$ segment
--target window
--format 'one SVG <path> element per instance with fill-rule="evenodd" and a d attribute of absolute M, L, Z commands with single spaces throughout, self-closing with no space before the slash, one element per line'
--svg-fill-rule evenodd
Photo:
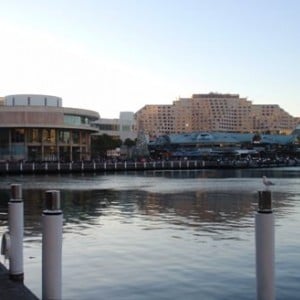
<path fill-rule="evenodd" d="M 41 141 L 41 134 L 40 129 L 29 129 L 28 132 L 28 142 L 31 143 L 40 143 Z"/>
<path fill-rule="evenodd" d="M 48 143 L 53 143 L 51 144 L 55 143 L 56 139 L 55 129 L 43 129 L 42 134 L 42 141 Z"/>
<path fill-rule="evenodd" d="M 59 133 L 58 139 L 60 143 L 70 144 L 68 143 L 70 143 L 70 135 L 71 137 L 70 131 L 66 130 L 60 130 Z"/>
<path fill-rule="evenodd" d="M 79 131 L 73 131 L 72 134 L 72 142 L 75 144 L 79 144 L 80 142 L 80 135 Z"/>
<path fill-rule="evenodd" d="M 24 129 L 16 128 L 17 129 L 12 129 L 12 136 L 11 134 L 12 143 L 21 143 L 25 141 L 25 138 Z"/>
<path fill-rule="evenodd" d="M 3 145 L 8 145 L 9 143 L 9 130 L 7 129 L 0 129 L 0 143 L 1 147 Z"/>
<path fill-rule="evenodd" d="M 86 144 L 87 142 L 87 136 L 85 132 L 81 132 L 81 140 L 82 144 Z"/>
<path fill-rule="evenodd" d="M 84 116 L 70 115 L 64 115 L 64 122 L 65 124 L 74 125 L 87 125 L 89 124 L 89 120 L 88 118 Z"/>

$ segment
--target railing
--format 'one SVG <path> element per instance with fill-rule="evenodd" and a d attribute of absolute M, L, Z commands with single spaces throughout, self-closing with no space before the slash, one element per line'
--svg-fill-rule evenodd
<path fill-rule="evenodd" d="M 90 161 L 68 162 L 0 162 L 0 174 L 29 174 L 64 173 L 87 172 L 125 171 L 144 170 L 157 170 L 170 169 L 174 170 L 181 169 L 196 169 L 219 168 L 234 168 L 238 169 L 243 168 L 278 167 L 293 166 L 300 166 L 300 160 L 289 160 L 284 161 L 270 160 L 170 160 L 163 161 L 163 160 L 154 161 L 136 162 L 131 161 L 113 162 L 109 161 L 105 162 Z"/>

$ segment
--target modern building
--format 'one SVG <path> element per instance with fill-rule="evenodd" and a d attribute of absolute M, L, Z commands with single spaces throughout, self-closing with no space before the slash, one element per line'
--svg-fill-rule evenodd
<path fill-rule="evenodd" d="M 61 98 L 55 96 L 41 95 L 22 94 L 20 95 L 11 95 L 0 98 L 0 160 L 5 160 L 54 161 L 58 160 L 63 161 L 69 161 L 86 160 L 90 159 L 91 143 L 91 134 L 98 132 L 98 129 L 92 126 L 92 123 L 99 119 L 99 113 L 89 110 L 63 107 Z"/>
<path fill-rule="evenodd" d="M 238 132 L 242 133 L 257 132 L 261 133 L 266 132 L 280 134 L 284 133 L 288 134 L 295 128 L 299 120 L 293 117 L 277 105 L 253 105 L 252 102 L 244 98 L 240 98 L 239 94 L 229 94 L 210 93 L 206 94 L 195 94 L 190 98 L 180 98 L 171 105 L 146 105 L 136 113 L 137 127 L 137 131 L 142 131 L 152 137 L 158 136 L 164 134 L 188 133 L 198 131 L 221 132 Z"/>
<path fill-rule="evenodd" d="M 101 118 L 93 123 L 93 127 L 94 126 L 98 129 L 98 133 L 99 135 L 106 134 L 110 136 L 114 137 L 123 141 L 123 142 L 127 139 L 135 140 L 137 137 L 136 124 L 133 112 L 120 112 L 119 119 L 115 119 Z"/>

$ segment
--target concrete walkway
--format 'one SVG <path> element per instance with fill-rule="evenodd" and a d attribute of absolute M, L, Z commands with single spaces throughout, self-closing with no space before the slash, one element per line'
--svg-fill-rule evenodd
<path fill-rule="evenodd" d="M 0 299 L 3 300 L 34 300 L 38 300 L 38 298 L 22 283 L 15 282 L 10 280 L 8 271 L 0 262 Z"/>

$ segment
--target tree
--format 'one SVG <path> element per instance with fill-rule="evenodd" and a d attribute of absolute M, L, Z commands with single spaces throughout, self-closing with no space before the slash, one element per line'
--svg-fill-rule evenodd
<path fill-rule="evenodd" d="M 132 147 L 136 145 L 136 141 L 131 140 L 130 138 L 126 138 L 123 144 L 124 145 L 128 147 L 128 148 Z"/>
<path fill-rule="evenodd" d="M 121 146 L 122 145 L 122 141 L 118 138 L 117 139 L 113 137 L 106 134 L 101 134 L 103 135 L 96 135 L 92 136 L 91 143 L 91 148 L 92 158 L 96 158 L 100 156 L 105 158 L 107 151 L 107 150 L 111 150 Z"/>
<path fill-rule="evenodd" d="M 148 157 L 149 155 L 148 144 L 146 136 L 142 131 L 138 133 L 136 144 L 135 155 L 138 157 Z"/>

